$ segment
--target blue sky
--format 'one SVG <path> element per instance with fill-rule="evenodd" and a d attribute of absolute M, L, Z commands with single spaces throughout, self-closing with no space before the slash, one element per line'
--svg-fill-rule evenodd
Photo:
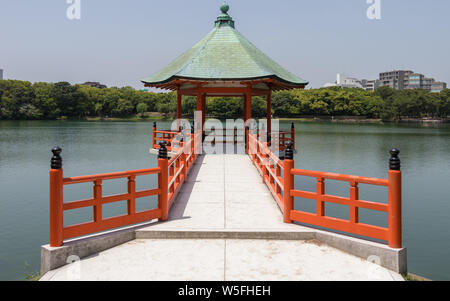
<path fill-rule="evenodd" d="M 5 78 L 34 81 L 68 81 L 74 83 L 89 81 L 99 81 L 110 86 L 130 86 L 141 88 L 139 80 L 158 71 L 205 36 L 213 27 L 213 22 L 219 14 L 222 0 L 81 0 L 81 20 L 71 21 L 66 18 L 67 0 L 0 0 L 0 68 L 5 70 Z M 318 87 L 327 82 L 333 82 L 338 72 L 351 76 L 370 79 L 377 78 L 379 72 L 394 69 L 411 69 L 437 79 L 450 83 L 450 41 L 448 37 L 450 30 L 450 0 L 381 0 L 381 20 L 370 20 L 365 16 L 368 5 L 365 0 L 229 0 L 230 14 L 236 22 L 236 28 L 259 48 L 284 67 L 299 76 L 311 82 L 310 87 Z"/>

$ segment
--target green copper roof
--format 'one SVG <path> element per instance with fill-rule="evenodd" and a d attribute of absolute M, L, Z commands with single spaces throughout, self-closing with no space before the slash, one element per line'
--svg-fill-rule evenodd
<path fill-rule="evenodd" d="M 214 80 L 237 80 L 254 79 L 270 77 L 274 77 L 283 82 L 296 85 L 306 85 L 308 82 L 287 71 L 259 50 L 234 28 L 234 21 L 228 14 L 229 6 L 225 3 L 221 8 L 222 14 L 218 17 L 213 30 L 192 48 L 176 59 L 161 71 L 154 75 L 142 81 L 147 84 L 162 84 L 178 78 L 191 79 Z"/>

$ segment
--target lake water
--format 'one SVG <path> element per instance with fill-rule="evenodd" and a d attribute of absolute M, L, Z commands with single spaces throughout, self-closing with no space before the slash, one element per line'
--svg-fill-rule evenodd
<path fill-rule="evenodd" d="M 63 148 L 64 176 L 73 176 L 156 167 L 156 158 L 150 154 L 152 122 L 81 122 L 59 121 L 13 122 L 0 121 L 0 280 L 23 280 L 28 273 L 39 271 L 40 261 L 40 246 L 48 242 L 48 172 L 52 146 L 58 145 Z M 413 125 L 335 124 L 325 123 L 296 123 L 297 154 L 294 161 L 297 168 L 383 178 L 387 177 L 389 150 L 395 146 L 401 150 L 403 178 L 403 215 L 404 243 L 408 249 L 408 264 L 410 272 L 435 280 L 450 280 L 450 261 L 447 257 L 450 247 L 450 125 L 429 126 Z M 92 194 L 92 184 L 79 184 L 64 190 L 66 201 L 87 198 Z M 361 184 L 360 199 L 386 202 L 386 190 Z M 328 181 L 326 193 L 348 196 L 348 184 Z M 104 195 L 125 192 L 126 184 L 124 180 L 110 182 L 104 186 Z M 68 223 L 83 221 L 92 217 L 91 210 L 82 210 L 64 217 Z M 370 214 L 362 210 L 361 221 L 382 225 L 386 224 L 387 216 Z M 348 209 L 327 204 L 326 210 L 331 216 L 348 218 Z M 314 180 L 304 178 L 296 180 L 296 186 L 305 190 L 314 190 Z M 150 177 L 137 182 L 138 190 L 154 186 L 156 180 Z M 305 200 L 296 200 L 296 207 L 305 210 L 314 210 L 312 202 Z M 138 210 L 153 208 L 157 203 L 153 197 L 138 205 Z M 124 209 L 123 204 L 115 207 L 105 208 L 105 214 L 112 216 Z M 160 128 L 168 128 L 170 123 L 158 122 Z M 281 125 L 281 129 L 289 129 L 291 124 L 286 122 Z"/>

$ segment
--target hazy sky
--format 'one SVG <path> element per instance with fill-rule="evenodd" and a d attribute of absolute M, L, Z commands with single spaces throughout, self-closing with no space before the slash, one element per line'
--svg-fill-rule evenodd
<path fill-rule="evenodd" d="M 67 0 L 0 0 L 0 69 L 5 69 L 5 78 L 34 81 L 67 81 L 74 83 L 89 81 L 99 81 L 110 86 L 130 86 L 141 88 L 140 80 L 158 71 L 201 39 L 213 28 L 213 23 L 220 12 L 221 0 L 81 0 L 81 20 L 69 21 L 66 16 Z M 236 28 L 260 49 L 288 70 L 310 82 L 310 87 L 318 87 L 327 82 L 333 82 L 338 72 L 351 76 L 371 79 L 378 78 L 378 72 L 394 69 L 411 69 L 450 84 L 450 65 L 448 56 L 450 52 L 450 0 L 381 0 L 381 20 L 369 20 L 366 15 L 367 0 L 229 0 L 230 14 L 236 22 Z"/>

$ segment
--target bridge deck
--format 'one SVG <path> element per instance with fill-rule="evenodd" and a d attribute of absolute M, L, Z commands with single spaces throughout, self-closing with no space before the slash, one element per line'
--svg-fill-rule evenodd
<path fill-rule="evenodd" d="M 157 222 L 135 232 L 137 239 L 82 260 L 79 279 L 84 280 L 258 280 L 402 280 L 401 276 L 384 268 L 321 243 L 313 239 L 315 230 L 297 225 L 283 224 L 282 215 L 271 195 L 249 158 L 243 155 L 207 155 L 199 158 L 181 191 L 170 213 L 169 221 L 162 223 Z M 71 273 L 67 273 L 70 265 L 47 273 L 42 280 L 66 280 Z"/>

